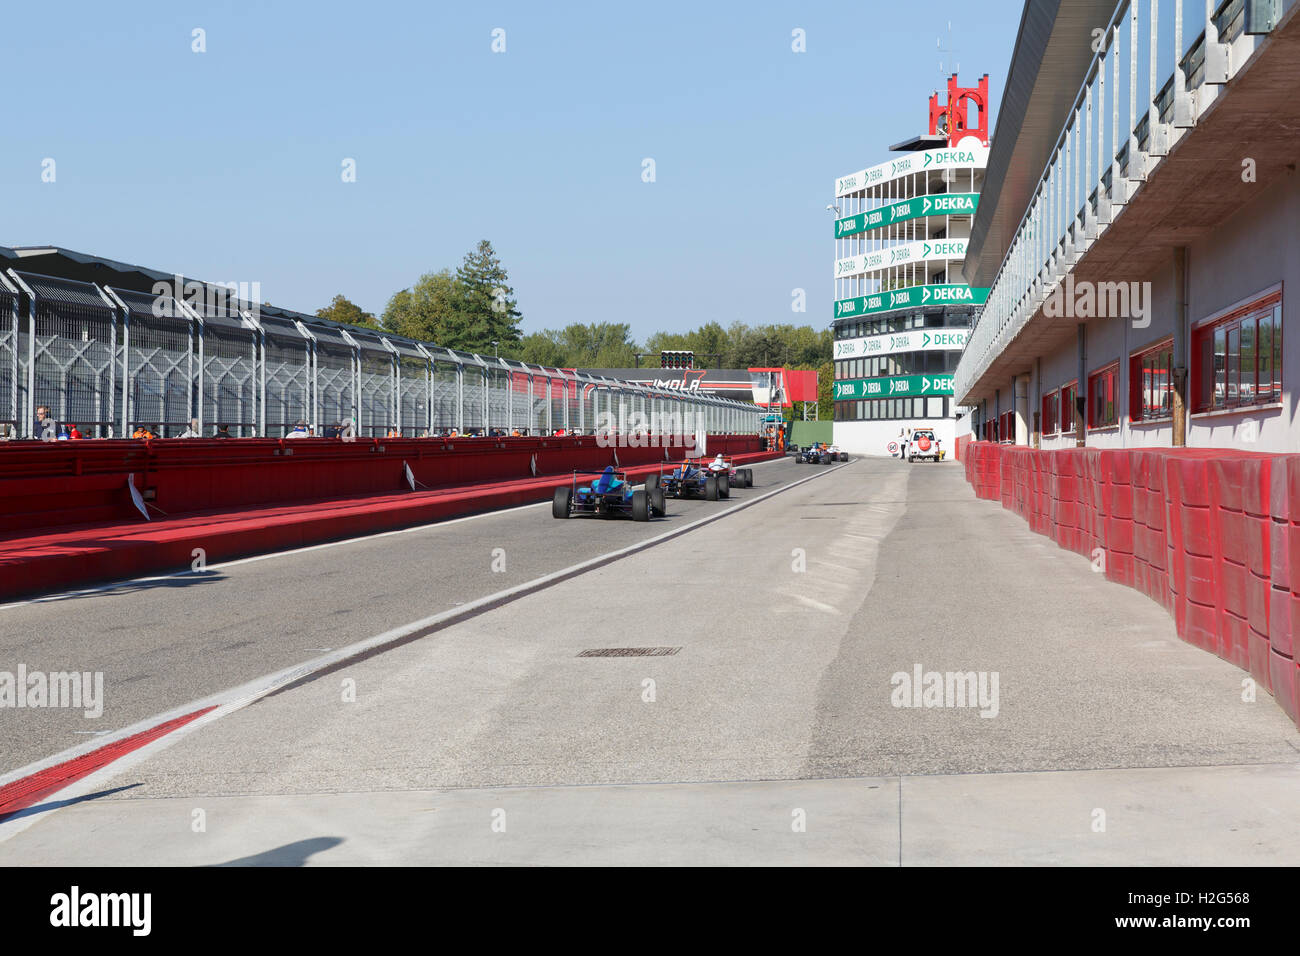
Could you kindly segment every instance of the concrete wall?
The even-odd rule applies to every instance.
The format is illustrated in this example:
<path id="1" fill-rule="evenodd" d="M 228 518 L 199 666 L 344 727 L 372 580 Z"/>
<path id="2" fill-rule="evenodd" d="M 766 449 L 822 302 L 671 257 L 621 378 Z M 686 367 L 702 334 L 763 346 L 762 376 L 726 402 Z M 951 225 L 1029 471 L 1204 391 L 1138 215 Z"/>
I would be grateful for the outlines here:
<path id="1" fill-rule="evenodd" d="M 906 424 L 907 428 L 924 427 L 932 428 L 948 458 L 955 457 L 954 444 L 956 428 L 954 420 L 950 418 L 920 419 L 904 423 L 899 421 L 861 422 L 836 422 L 834 426 L 834 442 L 844 450 L 854 455 L 885 457 L 892 457 L 887 447 L 890 443 L 899 441 L 900 432 Z"/>

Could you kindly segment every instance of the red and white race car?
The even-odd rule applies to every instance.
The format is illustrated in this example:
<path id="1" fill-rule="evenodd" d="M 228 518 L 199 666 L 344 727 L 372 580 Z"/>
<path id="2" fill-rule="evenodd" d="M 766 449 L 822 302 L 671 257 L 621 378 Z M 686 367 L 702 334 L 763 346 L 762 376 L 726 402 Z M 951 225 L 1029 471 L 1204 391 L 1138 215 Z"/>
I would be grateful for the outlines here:
<path id="1" fill-rule="evenodd" d="M 747 468 L 738 469 L 734 467 L 733 459 L 729 456 L 719 454 L 712 459 L 702 458 L 690 463 L 715 474 L 726 474 L 729 487 L 737 487 L 741 488 L 753 486 L 752 470 Z"/>

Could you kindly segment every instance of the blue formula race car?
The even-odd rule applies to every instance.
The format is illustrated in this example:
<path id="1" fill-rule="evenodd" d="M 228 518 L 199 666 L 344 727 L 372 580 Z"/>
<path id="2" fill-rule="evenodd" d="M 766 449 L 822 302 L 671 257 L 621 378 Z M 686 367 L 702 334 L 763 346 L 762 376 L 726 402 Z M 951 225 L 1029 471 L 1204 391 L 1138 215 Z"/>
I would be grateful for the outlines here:
<path id="1" fill-rule="evenodd" d="M 656 490 L 667 496 L 678 498 L 703 498 L 710 501 L 729 498 L 730 492 L 730 483 L 727 473 L 715 473 L 697 463 L 687 461 L 669 472 L 647 478 L 647 488 Z"/>
<path id="2" fill-rule="evenodd" d="M 666 515 L 666 504 L 662 490 L 657 488 L 634 490 L 628 481 L 625 473 L 615 471 L 612 465 L 598 473 L 575 473 L 571 485 L 557 488 L 553 497 L 553 517 L 558 519 L 580 514 L 623 517 L 630 517 L 638 522 Z M 591 479 L 589 484 L 580 484 L 580 477 L 585 481 Z"/>

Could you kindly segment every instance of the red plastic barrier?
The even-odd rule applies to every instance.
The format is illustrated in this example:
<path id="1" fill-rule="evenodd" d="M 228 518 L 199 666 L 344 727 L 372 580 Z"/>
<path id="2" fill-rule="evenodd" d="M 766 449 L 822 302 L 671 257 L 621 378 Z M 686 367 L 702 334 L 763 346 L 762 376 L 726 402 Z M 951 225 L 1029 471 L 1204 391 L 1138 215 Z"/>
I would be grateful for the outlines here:
<path id="1" fill-rule="evenodd" d="M 568 475 L 476 484 L 433 491 L 402 492 L 175 517 L 146 524 L 139 519 L 54 530 L 35 536 L 0 540 L 0 599 L 7 600 L 31 595 L 56 587 L 62 589 L 104 581 L 189 569 L 194 547 L 203 548 L 209 563 L 396 529 L 507 507 L 549 500 L 555 488 L 570 482 Z M 643 480 L 660 469 L 657 463 L 624 469 L 633 481 Z M 763 451 L 734 457 L 739 466 L 780 456 Z"/>
<path id="2" fill-rule="evenodd" d="M 1107 579 L 1131 587 L 1136 585 L 1135 532 L 1131 460 L 1129 453 L 1107 453 L 1097 456 L 1103 506 L 1099 518 L 1101 533 L 1099 546 L 1105 550 Z"/>
<path id="3" fill-rule="evenodd" d="M 967 475 L 979 497 L 998 500 L 1066 549 L 1091 557 L 1096 547 L 1105 551 L 1107 578 L 1134 587 L 1163 605 L 1173 616 L 1180 637 L 1249 671 L 1260 686 L 1269 689 L 1289 716 L 1300 723 L 1300 667 L 1295 660 L 1300 631 L 1300 581 L 1292 581 L 1292 567 L 1300 578 L 1300 456 L 1273 456 L 1222 449 L 1064 449 L 1045 452 L 975 441 L 966 449 Z"/>
<path id="4" fill-rule="evenodd" d="M 345 498 L 406 490 L 405 463 L 418 483 L 433 489 L 602 468 L 610 464 L 631 468 L 686 456 L 680 440 L 670 447 L 600 447 L 595 436 L 551 438 L 359 439 L 353 443 L 327 439 L 141 440 L 0 443 L 0 536 L 48 528 L 129 519 L 137 515 L 126 484 L 129 474 L 145 499 L 168 516 L 269 504 Z M 760 452 L 760 436 L 709 436 L 708 453 L 747 454 Z"/>

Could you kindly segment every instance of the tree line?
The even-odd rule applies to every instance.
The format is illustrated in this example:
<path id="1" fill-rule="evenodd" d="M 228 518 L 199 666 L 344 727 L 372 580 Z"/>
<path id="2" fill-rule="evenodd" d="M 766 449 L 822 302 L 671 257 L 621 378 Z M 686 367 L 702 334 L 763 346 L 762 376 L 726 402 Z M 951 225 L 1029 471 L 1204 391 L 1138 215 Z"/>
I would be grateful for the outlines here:
<path id="1" fill-rule="evenodd" d="M 617 322 L 575 323 L 562 328 L 524 334 L 519 326 L 523 317 L 506 271 L 489 240 L 481 240 L 454 271 L 447 268 L 421 276 L 415 284 L 392 295 L 380 317 L 367 313 L 340 293 L 317 316 L 350 325 L 379 330 L 451 348 L 557 368 L 635 368 L 637 353 L 657 356 L 660 351 L 695 351 L 702 367 L 738 369 L 773 367 L 818 370 L 822 418 L 831 417 L 833 336 L 830 328 L 777 324 L 753 326 L 737 321 L 725 327 L 714 320 L 686 333 L 657 332 L 640 344 L 633 338 L 630 324 Z"/>

